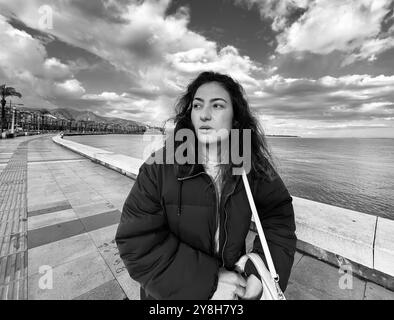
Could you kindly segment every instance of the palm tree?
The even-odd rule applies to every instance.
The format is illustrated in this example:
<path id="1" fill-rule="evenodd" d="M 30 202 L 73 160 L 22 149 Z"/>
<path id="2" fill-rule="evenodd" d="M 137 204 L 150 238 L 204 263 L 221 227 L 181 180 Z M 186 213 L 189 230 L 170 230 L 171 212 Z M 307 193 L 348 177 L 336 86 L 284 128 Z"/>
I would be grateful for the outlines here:
<path id="1" fill-rule="evenodd" d="M 2 108 L 1 125 L 1 132 L 3 132 L 3 128 L 5 127 L 5 108 L 6 102 L 5 98 L 9 96 L 15 96 L 21 98 L 23 98 L 22 97 L 21 93 L 17 92 L 14 88 L 10 87 L 6 87 L 6 85 L 5 84 L 0 86 L 1 104 Z"/>

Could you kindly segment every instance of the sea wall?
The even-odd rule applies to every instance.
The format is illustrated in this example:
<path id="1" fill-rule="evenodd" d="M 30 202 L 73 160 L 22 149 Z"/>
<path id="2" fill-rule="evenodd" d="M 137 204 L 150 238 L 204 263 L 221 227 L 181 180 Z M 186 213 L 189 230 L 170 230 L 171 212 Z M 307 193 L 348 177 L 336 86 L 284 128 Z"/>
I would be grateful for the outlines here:
<path id="1" fill-rule="evenodd" d="M 394 291 L 394 221 L 387 219 L 350 210 L 293 196 L 293 204 L 296 222 L 296 232 L 298 240 L 297 249 L 303 252 L 335 265 L 360 277 L 368 279 Z M 116 171 L 135 179 L 143 162 L 142 160 L 91 147 L 55 136 L 52 140 L 58 144 Z M 256 230 L 252 223 L 252 231 Z"/>

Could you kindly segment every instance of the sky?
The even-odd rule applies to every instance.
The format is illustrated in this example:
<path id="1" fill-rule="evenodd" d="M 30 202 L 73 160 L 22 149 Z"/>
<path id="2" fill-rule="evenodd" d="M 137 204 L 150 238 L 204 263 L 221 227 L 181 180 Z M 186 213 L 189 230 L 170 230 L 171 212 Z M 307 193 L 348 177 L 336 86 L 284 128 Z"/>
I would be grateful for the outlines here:
<path id="1" fill-rule="evenodd" d="M 304 137 L 394 137 L 394 0 L 388 0 L 116 0 L 0 0 L 0 84 L 14 87 L 23 94 L 23 99 L 13 98 L 11 102 L 22 103 L 27 107 L 67 108 L 92 111 L 103 116 L 118 117 L 160 126 L 174 114 L 175 103 L 186 87 L 200 72 L 211 70 L 228 74 L 241 83 L 253 111 L 261 122 L 266 134 L 279 135 L 296 135 Z"/>

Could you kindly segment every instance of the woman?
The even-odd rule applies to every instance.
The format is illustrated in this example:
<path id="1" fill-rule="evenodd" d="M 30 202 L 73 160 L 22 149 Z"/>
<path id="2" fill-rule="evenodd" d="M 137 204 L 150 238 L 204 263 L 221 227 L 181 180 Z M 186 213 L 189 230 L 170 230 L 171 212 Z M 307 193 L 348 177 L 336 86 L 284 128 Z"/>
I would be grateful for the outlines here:
<path id="1" fill-rule="evenodd" d="M 162 165 L 148 160 L 141 166 L 138 177 L 125 203 L 116 238 L 120 255 L 131 277 L 141 284 L 141 299 L 259 299 L 262 293 L 262 286 L 257 272 L 253 265 L 248 263 L 243 276 L 236 272 L 235 264 L 246 251 L 245 240 L 251 225 L 251 212 L 241 176 L 233 171 L 238 167 L 229 156 L 235 143 L 239 143 L 239 150 L 250 156 L 251 166 L 248 178 L 276 270 L 280 278 L 279 283 L 282 290 L 286 288 L 294 258 L 296 243 L 294 215 L 291 196 L 274 168 L 263 133 L 248 106 L 242 87 L 229 76 L 211 72 L 204 72 L 191 82 L 185 93 L 178 102 L 174 133 L 189 129 L 193 134 L 194 140 L 175 142 L 175 160 L 171 164 L 168 148 L 164 148 L 153 154 L 151 160 L 159 154 L 165 159 Z M 188 161 L 179 161 L 176 156 L 181 143 L 187 145 Z M 266 264 L 260 241 L 256 235 L 252 251 L 258 253 Z M 251 130 L 250 150 L 243 150 L 245 128 Z M 241 133 L 238 139 L 230 134 L 230 129 L 238 129 Z M 173 141 L 168 138 L 166 146 Z M 226 156 L 229 162 L 222 161 Z"/>

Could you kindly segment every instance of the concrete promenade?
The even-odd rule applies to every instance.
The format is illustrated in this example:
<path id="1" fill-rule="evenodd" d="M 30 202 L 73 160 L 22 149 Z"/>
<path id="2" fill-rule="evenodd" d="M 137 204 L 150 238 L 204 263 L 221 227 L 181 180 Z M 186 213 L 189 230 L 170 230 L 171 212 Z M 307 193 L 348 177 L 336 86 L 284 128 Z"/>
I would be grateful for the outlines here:
<path id="1" fill-rule="evenodd" d="M 116 299 L 139 299 L 139 286 L 128 275 L 119 256 L 114 239 L 115 232 L 119 221 L 123 204 L 134 182 L 129 178 L 93 162 L 52 142 L 51 135 L 36 137 L 23 137 L 0 141 L 0 299 Z M 394 293 L 368 281 L 353 277 L 351 283 L 351 289 L 341 289 L 340 285 L 345 278 L 338 268 L 309 256 L 297 253 L 288 288 L 285 293 L 288 299 L 394 299 Z M 53 282 L 47 281 L 52 277 Z"/>

